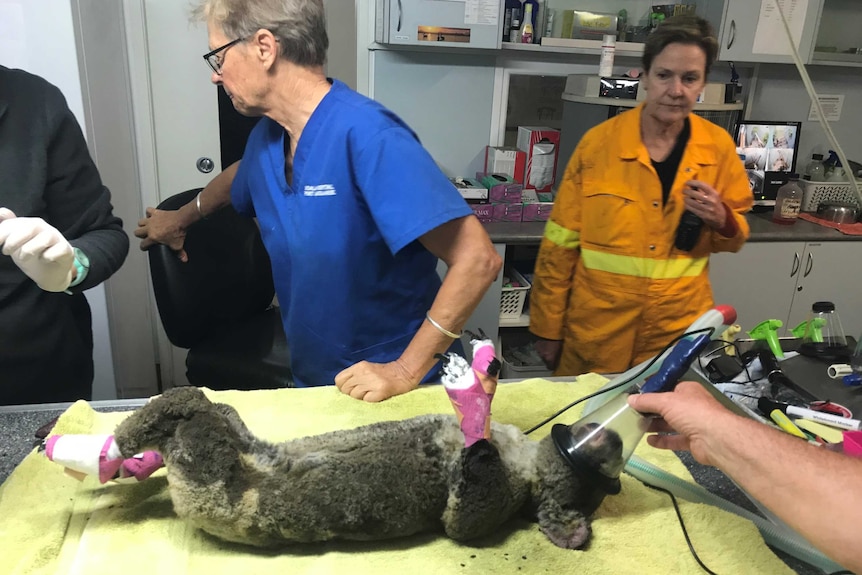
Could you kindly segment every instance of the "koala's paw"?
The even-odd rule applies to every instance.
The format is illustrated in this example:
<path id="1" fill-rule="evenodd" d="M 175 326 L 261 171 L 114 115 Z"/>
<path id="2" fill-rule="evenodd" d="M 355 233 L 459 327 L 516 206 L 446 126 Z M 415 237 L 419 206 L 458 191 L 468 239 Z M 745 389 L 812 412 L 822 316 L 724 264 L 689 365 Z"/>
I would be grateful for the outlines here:
<path id="1" fill-rule="evenodd" d="M 540 529 L 554 545 L 567 549 L 581 549 L 588 543 L 591 536 L 591 527 L 587 520 L 583 520 L 573 525 L 559 526 L 540 526 Z"/>
<path id="2" fill-rule="evenodd" d="M 539 508 L 538 519 L 540 530 L 547 536 L 550 541 L 559 547 L 567 549 L 579 549 L 584 547 L 588 542 L 591 536 L 591 521 L 580 512 L 572 508 L 564 507 L 553 501 L 547 501 Z"/>

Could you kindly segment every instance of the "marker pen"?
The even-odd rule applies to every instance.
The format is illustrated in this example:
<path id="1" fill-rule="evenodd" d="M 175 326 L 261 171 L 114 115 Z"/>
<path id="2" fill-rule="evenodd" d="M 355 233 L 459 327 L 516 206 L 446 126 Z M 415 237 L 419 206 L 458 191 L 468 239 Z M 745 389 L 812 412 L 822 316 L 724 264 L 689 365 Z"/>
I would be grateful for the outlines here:
<path id="1" fill-rule="evenodd" d="M 770 417 L 781 429 L 790 434 L 799 437 L 808 441 L 808 436 L 793 423 L 780 409 L 776 408 L 770 412 Z"/>
<path id="2" fill-rule="evenodd" d="M 846 418 L 831 414 L 812 410 L 796 406 L 788 405 L 785 410 L 787 414 L 811 420 L 838 428 L 854 431 L 859 431 L 862 427 L 862 420 Z"/>
<path id="3" fill-rule="evenodd" d="M 758 409 L 765 413 L 770 413 L 774 410 L 777 409 L 786 414 L 815 421 L 821 423 L 842 429 L 854 431 L 862 430 L 862 420 L 847 418 L 832 414 L 795 406 L 761 397 L 758 401 Z"/>

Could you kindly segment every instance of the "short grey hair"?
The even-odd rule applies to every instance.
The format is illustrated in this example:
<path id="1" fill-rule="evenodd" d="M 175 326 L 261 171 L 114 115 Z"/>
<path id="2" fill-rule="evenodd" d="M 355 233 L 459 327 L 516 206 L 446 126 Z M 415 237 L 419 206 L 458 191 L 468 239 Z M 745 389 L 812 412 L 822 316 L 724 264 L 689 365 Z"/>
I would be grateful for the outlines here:
<path id="1" fill-rule="evenodd" d="M 231 39 L 241 38 L 247 39 L 260 29 L 269 30 L 279 40 L 281 56 L 297 65 L 313 67 L 325 65 L 326 53 L 329 45 L 325 21 L 325 12 L 322 0 L 199 0 L 192 12 L 192 18 L 196 20 L 209 21 L 220 27 L 225 36 Z"/>

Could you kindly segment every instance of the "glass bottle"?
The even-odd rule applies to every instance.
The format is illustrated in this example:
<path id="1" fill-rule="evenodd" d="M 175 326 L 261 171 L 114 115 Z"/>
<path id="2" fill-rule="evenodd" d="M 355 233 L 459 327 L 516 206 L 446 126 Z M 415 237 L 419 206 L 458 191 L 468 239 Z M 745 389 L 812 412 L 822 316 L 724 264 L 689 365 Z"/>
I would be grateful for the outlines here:
<path id="1" fill-rule="evenodd" d="M 533 4 L 528 1 L 524 3 L 524 10 L 523 21 L 521 26 L 520 43 L 532 44 L 534 31 L 533 24 Z"/>
<path id="2" fill-rule="evenodd" d="M 780 187 L 776 196 L 774 209 L 772 219 L 773 222 L 786 225 L 794 224 L 798 218 L 803 199 L 803 190 L 798 182 L 799 178 L 799 174 L 795 173 L 790 173 L 788 182 Z"/>

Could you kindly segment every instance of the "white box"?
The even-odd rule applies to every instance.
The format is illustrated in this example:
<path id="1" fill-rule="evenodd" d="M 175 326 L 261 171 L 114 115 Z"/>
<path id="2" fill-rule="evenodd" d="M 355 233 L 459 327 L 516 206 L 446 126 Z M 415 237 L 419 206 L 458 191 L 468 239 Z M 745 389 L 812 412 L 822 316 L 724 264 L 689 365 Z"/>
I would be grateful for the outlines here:
<path id="1" fill-rule="evenodd" d="M 515 182 L 523 184 L 526 164 L 526 152 L 514 147 L 501 147 L 487 146 L 485 158 L 485 173 L 490 174 L 500 174 L 507 175 L 512 178 Z"/>
<path id="2" fill-rule="evenodd" d="M 598 97 L 601 78 L 597 75 L 593 74 L 569 74 L 567 78 L 564 92 L 570 94 L 587 97 Z"/>
<path id="3" fill-rule="evenodd" d="M 469 178 L 448 178 L 458 190 L 462 197 L 467 200 L 474 200 L 487 201 L 489 196 L 489 190 L 477 180 Z"/>

